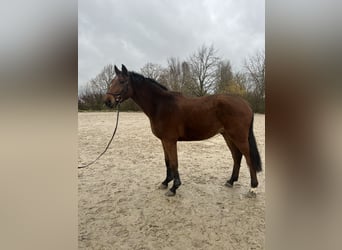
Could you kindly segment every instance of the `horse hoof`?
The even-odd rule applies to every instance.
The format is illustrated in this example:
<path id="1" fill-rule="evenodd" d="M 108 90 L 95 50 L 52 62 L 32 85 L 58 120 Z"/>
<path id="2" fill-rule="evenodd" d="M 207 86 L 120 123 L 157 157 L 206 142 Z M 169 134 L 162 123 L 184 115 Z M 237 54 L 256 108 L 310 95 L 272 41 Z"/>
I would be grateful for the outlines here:
<path id="1" fill-rule="evenodd" d="M 227 181 L 225 184 L 225 186 L 232 188 L 233 186 L 233 184 L 232 184 Z"/>
<path id="2" fill-rule="evenodd" d="M 166 196 L 171 197 L 171 196 L 175 196 L 176 193 L 172 192 L 173 191 L 167 190 L 169 191 L 165 193 Z"/>
<path id="3" fill-rule="evenodd" d="M 167 189 L 168 186 L 163 184 L 160 184 L 159 189 L 164 189 L 162 190 Z"/>
<path id="4" fill-rule="evenodd" d="M 250 189 L 246 195 L 248 198 L 256 198 L 256 191 L 254 189 Z"/>

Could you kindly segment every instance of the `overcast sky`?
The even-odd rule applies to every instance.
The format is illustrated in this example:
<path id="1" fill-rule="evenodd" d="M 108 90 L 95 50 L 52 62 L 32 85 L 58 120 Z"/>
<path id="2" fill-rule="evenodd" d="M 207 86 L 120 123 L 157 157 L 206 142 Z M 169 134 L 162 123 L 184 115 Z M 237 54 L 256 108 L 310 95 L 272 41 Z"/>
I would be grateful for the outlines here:
<path id="1" fill-rule="evenodd" d="M 97 75 L 105 65 L 112 63 L 118 65 L 125 64 L 128 70 L 139 71 L 144 64 L 148 62 L 157 63 L 166 66 L 167 58 L 172 57 L 177 57 L 181 60 L 185 60 L 203 44 L 209 45 L 213 44 L 218 51 L 218 56 L 230 60 L 234 71 L 240 70 L 244 59 L 258 50 L 264 50 L 265 44 L 265 5 L 264 0 L 83 0 L 78 2 L 79 9 L 78 18 L 79 23 L 78 40 L 78 59 L 79 69 L 78 78 L 79 86 L 84 84 Z"/>

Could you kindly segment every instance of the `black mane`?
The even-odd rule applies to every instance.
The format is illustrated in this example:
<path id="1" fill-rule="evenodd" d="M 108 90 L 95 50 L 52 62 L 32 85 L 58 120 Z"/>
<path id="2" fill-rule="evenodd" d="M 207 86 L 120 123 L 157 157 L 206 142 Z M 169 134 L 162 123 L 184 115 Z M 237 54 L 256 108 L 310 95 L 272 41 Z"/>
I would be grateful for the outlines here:
<path id="1" fill-rule="evenodd" d="M 168 91 L 168 88 L 163 85 L 159 83 L 155 80 L 151 78 L 147 78 L 142 75 L 135 72 L 129 72 L 129 74 L 132 79 L 132 80 L 137 81 L 146 81 L 154 85 L 155 86 L 160 88 L 166 91 Z"/>

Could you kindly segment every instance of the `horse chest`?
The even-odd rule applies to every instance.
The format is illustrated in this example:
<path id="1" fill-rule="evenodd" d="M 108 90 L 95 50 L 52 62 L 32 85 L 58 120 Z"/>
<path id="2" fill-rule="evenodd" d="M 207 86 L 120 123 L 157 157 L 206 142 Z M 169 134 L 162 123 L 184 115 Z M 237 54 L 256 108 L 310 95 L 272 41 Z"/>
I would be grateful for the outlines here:
<path id="1" fill-rule="evenodd" d="M 162 138 L 163 133 L 161 127 L 151 121 L 150 123 L 151 125 L 151 129 L 153 134 L 160 139 Z"/>
<path id="2" fill-rule="evenodd" d="M 170 122 L 159 122 L 161 121 L 153 122 L 152 120 L 150 121 L 152 133 L 158 138 L 161 139 L 174 139 L 178 138 L 178 133 L 177 126 L 176 126 Z"/>
<path id="3" fill-rule="evenodd" d="M 151 124 L 151 128 L 152 132 L 156 137 L 160 138 L 160 133 L 158 129 L 154 126 Z"/>

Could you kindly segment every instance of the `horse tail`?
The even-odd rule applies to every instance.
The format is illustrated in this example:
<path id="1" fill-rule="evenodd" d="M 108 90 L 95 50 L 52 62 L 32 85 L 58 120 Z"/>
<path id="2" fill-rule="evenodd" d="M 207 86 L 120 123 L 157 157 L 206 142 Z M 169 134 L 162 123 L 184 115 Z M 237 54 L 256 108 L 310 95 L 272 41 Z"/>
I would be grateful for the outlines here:
<path id="1" fill-rule="evenodd" d="M 253 113 L 249 131 L 249 137 L 248 135 L 249 147 L 250 157 L 252 165 L 253 168 L 258 172 L 262 171 L 262 166 L 259 152 L 257 146 L 255 138 L 253 131 L 253 127 L 254 115 Z"/>

